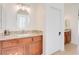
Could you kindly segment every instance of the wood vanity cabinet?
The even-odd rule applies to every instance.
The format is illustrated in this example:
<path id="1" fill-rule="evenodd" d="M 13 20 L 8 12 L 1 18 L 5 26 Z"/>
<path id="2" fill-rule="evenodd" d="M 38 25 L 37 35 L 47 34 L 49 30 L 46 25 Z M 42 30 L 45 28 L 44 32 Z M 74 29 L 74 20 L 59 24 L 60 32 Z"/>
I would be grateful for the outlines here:
<path id="1" fill-rule="evenodd" d="M 29 55 L 30 54 L 30 50 L 29 47 L 32 42 L 32 38 L 30 37 L 28 38 L 22 38 L 18 40 L 19 45 L 23 45 L 24 47 L 24 55 Z"/>
<path id="2" fill-rule="evenodd" d="M 29 45 L 30 43 L 31 45 L 32 40 L 31 39 L 33 38 L 21 38 L 19 39 L 10 40 L 4 41 L 2 43 L 2 47 L 3 45 L 2 50 L 2 55 L 29 55 L 29 47 L 28 49 Z"/>
<path id="3" fill-rule="evenodd" d="M 24 38 L 18 39 L 18 43 L 21 45 L 31 44 L 32 42 L 32 38 L 30 37 L 28 38 Z"/>
<path id="4" fill-rule="evenodd" d="M 16 46 L 18 45 L 18 41 L 15 39 L 10 39 L 12 40 L 8 40 L 2 41 L 2 48 L 4 48 Z"/>
<path id="5" fill-rule="evenodd" d="M 38 55 L 42 54 L 42 36 L 35 36 L 34 38 L 33 36 L 33 41 L 31 45 L 30 46 L 30 54 L 34 55 Z"/>
<path id="6" fill-rule="evenodd" d="M 0 56 L 1 54 L 1 50 L 2 46 L 1 45 L 1 41 L 0 44 Z"/>
<path id="7" fill-rule="evenodd" d="M 2 55 L 23 55 L 24 53 L 24 46 L 12 46 L 14 47 L 10 47 L 2 49 Z"/>
<path id="8" fill-rule="evenodd" d="M 12 40 L 8 40 L 2 41 L 2 55 L 16 55 L 19 54 L 17 55 L 24 54 L 24 47 L 19 45 L 18 44 L 18 40 L 16 39 L 10 39 Z"/>
<path id="9" fill-rule="evenodd" d="M 24 38 L 12 39 L 8 40 L 0 41 L 0 54 L 5 55 L 38 55 L 42 54 L 42 35 L 38 35 L 40 36 L 28 37 Z"/>
<path id="10" fill-rule="evenodd" d="M 64 44 L 66 44 L 71 42 L 71 31 L 70 30 L 65 32 L 64 33 Z"/>

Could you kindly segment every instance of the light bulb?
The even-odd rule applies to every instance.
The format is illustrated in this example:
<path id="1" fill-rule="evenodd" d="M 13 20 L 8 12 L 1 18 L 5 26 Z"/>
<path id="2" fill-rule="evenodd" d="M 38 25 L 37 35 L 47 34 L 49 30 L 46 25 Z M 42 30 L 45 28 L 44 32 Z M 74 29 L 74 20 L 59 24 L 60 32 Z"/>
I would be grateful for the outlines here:
<path id="1" fill-rule="evenodd" d="M 26 7 L 22 6 L 22 10 L 25 10 L 25 8 Z"/>
<path id="2" fill-rule="evenodd" d="M 31 13 L 30 12 L 30 8 L 28 7 L 24 8 L 28 11 L 27 12 Z"/>

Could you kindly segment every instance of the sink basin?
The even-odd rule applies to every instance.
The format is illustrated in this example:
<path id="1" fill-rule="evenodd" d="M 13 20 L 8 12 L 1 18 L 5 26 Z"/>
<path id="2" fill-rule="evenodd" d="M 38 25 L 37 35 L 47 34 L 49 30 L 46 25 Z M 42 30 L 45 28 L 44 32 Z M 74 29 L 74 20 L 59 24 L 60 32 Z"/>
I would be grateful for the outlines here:
<path id="1" fill-rule="evenodd" d="M 15 36 L 20 37 L 25 37 L 32 36 L 32 34 L 15 34 Z"/>

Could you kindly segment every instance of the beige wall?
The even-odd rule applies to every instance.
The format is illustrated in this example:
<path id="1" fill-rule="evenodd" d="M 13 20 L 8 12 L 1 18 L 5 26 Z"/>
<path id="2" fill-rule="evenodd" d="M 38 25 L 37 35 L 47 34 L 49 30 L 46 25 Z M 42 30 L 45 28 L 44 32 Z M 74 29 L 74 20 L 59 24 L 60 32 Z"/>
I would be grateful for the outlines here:
<path id="1" fill-rule="evenodd" d="M 44 24 L 44 19 L 45 21 L 44 16 L 44 9 L 43 4 L 38 4 L 36 5 L 35 6 L 35 11 L 34 9 L 35 16 L 35 20 L 36 24 L 35 25 L 35 29 L 39 30 L 43 30 Z"/>

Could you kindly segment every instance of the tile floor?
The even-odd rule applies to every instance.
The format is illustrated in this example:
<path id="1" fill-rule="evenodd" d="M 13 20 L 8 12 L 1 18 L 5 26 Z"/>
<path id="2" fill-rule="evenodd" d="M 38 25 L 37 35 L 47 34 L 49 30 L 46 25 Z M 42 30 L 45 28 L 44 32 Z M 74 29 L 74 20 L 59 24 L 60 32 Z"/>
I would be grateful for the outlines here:
<path id="1" fill-rule="evenodd" d="M 66 44 L 65 47 L 65 51 L 59 51 L 53 54 L 54 55 L 79 55 L 79 46 L 78 46 L 74 44 L 73 44 L 69 43 L 71 44 Z"/>

